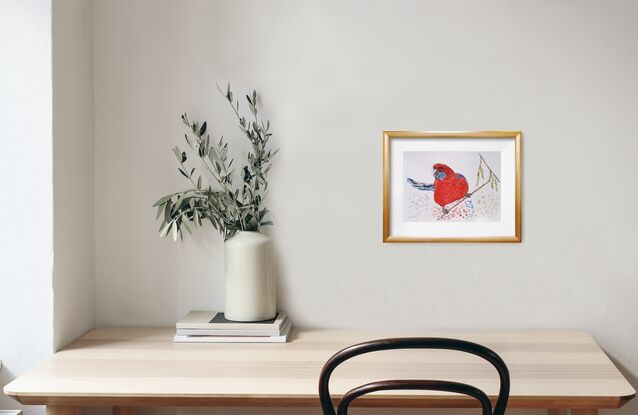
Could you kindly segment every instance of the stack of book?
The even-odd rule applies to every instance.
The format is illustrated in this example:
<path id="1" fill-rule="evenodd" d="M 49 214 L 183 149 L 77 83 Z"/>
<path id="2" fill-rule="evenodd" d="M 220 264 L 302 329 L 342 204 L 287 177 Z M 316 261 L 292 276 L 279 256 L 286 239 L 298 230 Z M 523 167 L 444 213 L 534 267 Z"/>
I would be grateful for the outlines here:
<path id="1" fill-rule="evenodd" d="M 293 323 L 287 318 L 286 312 L 278 312 L 273 319 L 255 322 L 238 322 L 225 319 L 224 313 L 209 311 L 191 311 L 185 318 L 176 324 L 176 334 L 173 342 L 180 343 L 282 343 L 286 342 Z"/>

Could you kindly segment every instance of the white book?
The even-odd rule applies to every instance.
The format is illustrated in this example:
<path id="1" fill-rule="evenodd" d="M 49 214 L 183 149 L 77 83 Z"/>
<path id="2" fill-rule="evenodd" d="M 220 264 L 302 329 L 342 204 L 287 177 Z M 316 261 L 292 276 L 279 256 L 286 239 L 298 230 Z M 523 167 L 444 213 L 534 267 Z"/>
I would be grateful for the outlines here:
<path id="1" fill-rule="evenodd" d="M 174 337 L 174 343 L 285 343 L 291 330 L 292 325 L 291 321 L 287 321 L 282 329 L 281 334 L 277 336 L 243 336 L 239 335 L 223 336 L 217 335 L 213 336 L 203 335 L 182 335 L 176 334 Z"/>
<path id="2" fill-rule="evenodd" d="M 286 313 L 281 311 L 276 314 L 275 318 L 269 320 L 257 322 L 238 322 L 225 319 L 224 313 L 212 311 L 192 311 L 183 319 L 176 323 L 176 329 L 180 330 L 185 329 L 191 330 L 194 329 L 220 330 L 281 330 L 287 318 Z"/>
<path id="3" fill-rule="evenodd" d="M 283 331 L 278 329 L 266 330 L 234 329 L 177 329 L 175 334 L 182 336 L 248 336 L 261 337 L 280 336 Z"/>

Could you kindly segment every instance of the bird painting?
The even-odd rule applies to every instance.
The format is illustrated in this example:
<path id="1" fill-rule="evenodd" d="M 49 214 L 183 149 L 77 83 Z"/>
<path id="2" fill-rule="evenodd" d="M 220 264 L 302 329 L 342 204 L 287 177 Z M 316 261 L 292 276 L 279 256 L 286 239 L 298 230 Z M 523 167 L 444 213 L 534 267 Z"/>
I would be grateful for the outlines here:
<path id="1" fill-rule="evenodd" d="M 447 212 L 446 206 L 450 204 L 470 196 L 468 193 L 469 187 L 467 180 L 462 174 L 454 172 L 452 168 L 445 164 L 439 163 L 433 164 L 434 183 L 430 184 L 416 181 L 408 177 L 407 182 L 415 188 L 419 190 L 428 191 L 433 191 L 433 196 L 434 200 L 442 209 L 444 213 Z"/>
<path id="2" fill-rule="evenodd" d="M 406 221 L 413 222 L 490 222 L 500 220 L 500 161 L 498 152 L 407 152 L 404 157 L 404 174 L 402 180 L 405 184 L 404 199 L 404 209 Z M 423 180 L 421 175 L 431 167 L 433 176 L 433 180 Z M 466 175 L 472 171 L 476 171 L 476 175 Z"/>

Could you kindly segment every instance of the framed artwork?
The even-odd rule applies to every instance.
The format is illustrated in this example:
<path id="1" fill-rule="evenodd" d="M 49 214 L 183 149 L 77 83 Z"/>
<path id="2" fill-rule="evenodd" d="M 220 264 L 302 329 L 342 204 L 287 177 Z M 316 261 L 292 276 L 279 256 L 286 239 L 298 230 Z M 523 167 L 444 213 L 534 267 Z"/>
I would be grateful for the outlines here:
<path id="1" fill-rule="evenodd" d="M 521 143 L 522 133 L 517 131 L 445 132 L 425 132 L 385 131 L 383 137 L 383 242 L 521 242 Z"/>

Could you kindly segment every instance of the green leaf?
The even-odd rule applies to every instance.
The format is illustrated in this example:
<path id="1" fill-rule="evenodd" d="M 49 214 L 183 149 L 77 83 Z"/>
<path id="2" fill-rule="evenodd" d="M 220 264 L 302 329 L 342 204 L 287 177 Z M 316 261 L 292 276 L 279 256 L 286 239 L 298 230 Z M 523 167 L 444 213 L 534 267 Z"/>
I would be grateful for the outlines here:
<path id="1" fill-rule="evenodd" d="M 170 200 L 166 202 L 164 212 L 164 221 L 167 222 L 167 223 L 171 221 L 171 214 L 172 201 Z"/>
<path id="2" fill-rule="evenodd" d="M 184 195 L 179 201 L 180 202 L 176 202 L 176 206 L 177 206 L 176 210 L 178 211 L 182 209 L 187 206 L 192 198 L 189 197 Z"/>
<path id="3" fill-rule="evenodd" d="M 184 218 L 186 219 L 182 219 L 182 224 L 187 230 L 189 234 L 193 234 L 192 233 L 191 229 L 189 225 L 189 221 L 188 218 Z M 183 217 L 186 216 L 185 214 Z"/>
<path id="4" fill-rule="evenodd" d="M 173 195 L 168 195 L 161 198 L 153 204 L 153 207 L 159 206 L 164 204 L 166 201 L 170 200 Z"/>
<path id="5" fill-rule="evenodd" d="M 227 83 L 226 98 L 227 96 L 228 101 L 232 103 L 233 99 L 233 95 L 231 90 L 230 87 L 230 83 Z"/>
<path id="6" fill-rule="evenodd" d="M 178 228 L 176 223 L 175 226 L 172 227 L 172 236 L 174 241 L 177 241 L 178 233 Z"/>
<path id="7" fill-rule="evenodd" d="M 172 226 L 172 223 L 168 223 L 163 229 L 160 233 L 160 237 L 166 237 L 170 231 Z"/>

